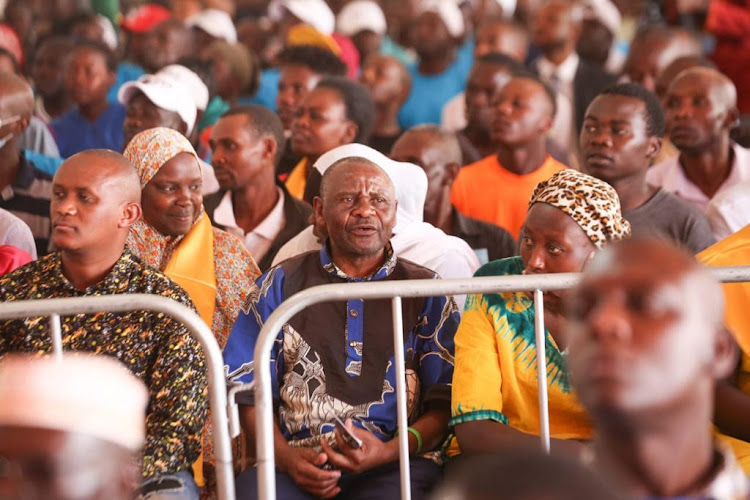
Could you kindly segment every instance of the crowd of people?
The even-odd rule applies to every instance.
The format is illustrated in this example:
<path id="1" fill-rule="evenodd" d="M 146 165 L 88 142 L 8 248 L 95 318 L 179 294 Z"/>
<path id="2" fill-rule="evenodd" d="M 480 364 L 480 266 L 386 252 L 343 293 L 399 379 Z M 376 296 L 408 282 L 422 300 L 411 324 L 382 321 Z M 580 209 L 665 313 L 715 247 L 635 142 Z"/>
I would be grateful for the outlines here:
<path id="1" fill-rule="evenodd" d="M 524 291 L 402 299 L 411 491 L 414 499 L 649 498 L 750 499 L 750 283 L 719 284 L 708 268 L 750 265 L 750 65 L 750 3 L 743 0 L 663 1 L 577 0 L 0 0 L 0 290 L 0 302 L 139 293 L 167 297 L 195 311 L 211 330 L 224 354 L 227 387 L 254 381 L 255 370 L 271 370 L 277 498 L 382 499 L 400 495 L 395 355 L 390 301 L 357 299 L 317 304 L 298 313 L 276 335 L 269 366 L 255 366 L 254 351 L 262 326 L 284 300 L 309 287 L 333 283 L 583 273 L 574 289 L 544 292 L 543 306 L 551 455 L 541 454 L 534 300 Z M 63 359 L 55 359 L 45 317 L 0 320 L 0 499 L 208 499 L 217 497 L 213 428 L 208 410 L 206 359 L 184 325 L 153 310 L 80 314 L 61 318 Z M 231 444 L 238 500 L 258 498 L 254 393 L 238 393 L 242 434 Z"/>

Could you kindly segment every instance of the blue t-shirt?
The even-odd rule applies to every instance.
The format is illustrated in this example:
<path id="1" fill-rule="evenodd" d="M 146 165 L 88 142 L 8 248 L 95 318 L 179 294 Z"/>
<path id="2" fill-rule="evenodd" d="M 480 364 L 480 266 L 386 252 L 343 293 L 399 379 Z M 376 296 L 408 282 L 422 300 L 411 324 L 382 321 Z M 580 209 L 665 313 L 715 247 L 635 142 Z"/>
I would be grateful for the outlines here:
<path id="1" fill-rule="evenodd" d="M 248 103 L 261 105 L 270 109 L 276 112 L 276 98 L 278 91 L 278 87 L 280 79 L 280 68 L 270 68 L 263 71 L 261 75 L 259 87 L 255 94 L 252 98 L 244 100 L 243 104 Z"/>
<path id="2" fill-rule="evenodd" d="M 114 103 L 118 102 L 118 91 L 123 84 L 128 82 L 137 80 L 138 78 L 146 73 L 144 69 L 139 66 L 129 62 L 123 62 L 118 65 L 116 73 L 116 81 L 109 90 L 107 96 L 107 102 Z"/>
<path id="3" fill-rule="evenodd" d="M 67 158 L 81 151 L 89 149 L 109 149 L 118 152 L 122 151 L 124 138 L 122 129 L 125 116 L 125 108 L 118 103 L 110 103 L 104 112 L 94 122 L 90 122 L 80 114 L 78 108 L 74 108 L 50 123 L 57 142 L 61 157 Z"/>
<path id="4" fill-rule="evenodd" d="M 441 124 L 442 107 L 452 98 L 465 90 L 466 83 L 471 66 L 471 60 L 465 57 L 458 57 L 442 74 L 432 75 L 424 75 L 419 72 L 417 62 L 409 68 L 412 79 L 412 86 L 411 91 L 399 114 L 399 122 L 403 130 L 421 124 Z"/>

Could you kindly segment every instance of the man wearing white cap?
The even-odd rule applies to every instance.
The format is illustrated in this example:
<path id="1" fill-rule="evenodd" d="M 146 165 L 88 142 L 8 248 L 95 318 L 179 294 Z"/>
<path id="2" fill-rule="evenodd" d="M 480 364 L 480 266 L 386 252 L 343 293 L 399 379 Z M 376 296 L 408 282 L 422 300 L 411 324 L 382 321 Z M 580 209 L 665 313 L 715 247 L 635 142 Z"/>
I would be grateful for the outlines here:
<path id="1" fill-rule="evenodd" d="M 148 392 L 145 386 L 122 365 L 110 357 L 79 354 L 68 354 L 61 360 L 50 358 L 36 358 L 20 355 L 9 355 L 0 362 L 0 476 L 0 497 L 17 499 L 94 500 L 131 500 L 138 481 L 137 462 L 145 437 Z"/>
<path id="2" fill-rule="evenodd" d="M 222 10 L 210 8 L 205 9 L 190 17 L 186 20 L 186 24 L 193 29 L 194 34 L 195 46 L 199 48 L 205 47 L 217 40 L 223 40 L 228 43 L 232 44 L 237 42 L 237 35 L 235 26 L 229 14 Z"/>
<path id="3" fill-rule="evenodd" d="M 260 367 L 274 374 L 274 397 L 278 405 L 275 435 L 277 496 L 286 500 L 335 497 L 343 500 L 369 498 L 398 498 L 399 478 L 395 384 L 400 374 L 395 373 L 389 301 L 353 300 L 345 302 L 330 302 L 309 308 L 296 316 L 278 334 L 270 366 Z M 326 246 L 318 252 L 310 252 L 288 260 L 265 273 L 258 281 L 261 292 L 251 297 L 235 325 L 223 353 L 230 378 L 246 383 L 254 379 L 253 350 L 262 324 L 284 299 L 308 287 L 322 284 L 371 281 L 390 282 L 396 287 L 401 279 L 436 279 L 436 273 L 396 256 L 390 242 L 397 211 L 396 190 L 388 174 L 367 158 L 349 157 L 334 163 L 321 178 L 321 196 L 315 199 L 315 221 L 328 235 Z M 458 324 L 458 311 L 451 297 L 439 296 L 423 299 L 404 299 L 404 337 L 410 420 L 408 431 L 412 499 L 423 500 L 437 478 L 440 470 L 434 459 L 446 435 L 453 362 L 453 336 Z M 238 500 L 257 499 L 256 469 L 249 469 L 237 478 Z M 243 427 L 254 440 L 255 401 L 250 397 L 240 401 Z M 347 428 L 336 427 L 335 417 Z"/>
<path id="4" fill-rule="evenodd" d="M 414 26 L 414 47 L 419 57 L 418 63 L 410 68 L 412 76 L 412 89 L 409 97 L 402 108 L 399 117 L 402 128 L 407 129 L 420 124 L 440 124 L 442 107 L 452 98 L 464 90 L 471 63 L 470 58 L 459 58 L 457 53 L 460 42 L 465 33 L 465 27 L 463 14 L 455 2 L 442 0 L 423 0 L 417 7 L 418 14 Z"/>
<path id="5" fill-rule="evenodd" d="M 324 35 L 332 35 L 335 28 L 335 17 L 332 11 L 324 0 L 281 0 L 280 3 L 284 12 L 280 24 L 279 22 L 282 38 L 286 38 L 286 32 L 292 27 L 297 24 L 302 23 L 308 24 Z"/>
<path id="6" fill-rule="evenodd" d="M 384 14 L 377 2 L 370 0 L 355 0 L 345 5 L 337 17 L 337 26 L 338 32 L 350 38 L 359 52 L 361 62 L 364 63 L 370 55 L 379 52 L 382 40 L 387 31 L 387 26 Z"/>
<path id="7" fill-rule="evenodd" d="M 192 138 L 197 118 L 197 104 L 206 105 L 208 100 L 208 90 L 197 75 L 182 65 L 169 65 L 156 75 L 145 75 L 134 82 L 129 82 L 122 86 L 118 94 L 119 101 L 126 109 L 126 116 L 123 123 L 124 147 L 126 147 L 135 135 L 144 130 L 157 127 L 166 127 L 176 130 L 188 138 Z M 204 194 L 217 192 L 219 187 L 211 166 L 201 160 L 204 178 L 203 190 Z"/>

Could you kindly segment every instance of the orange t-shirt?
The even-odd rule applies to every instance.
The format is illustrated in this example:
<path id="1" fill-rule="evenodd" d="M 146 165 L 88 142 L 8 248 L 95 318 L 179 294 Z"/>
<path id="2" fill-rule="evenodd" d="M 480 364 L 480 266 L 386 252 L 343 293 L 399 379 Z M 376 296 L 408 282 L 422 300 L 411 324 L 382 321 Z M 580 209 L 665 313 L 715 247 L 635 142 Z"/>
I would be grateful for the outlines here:
<path id="1" fill-rule="evenodd" d="M 568 168 L 548 155 L 540 168 L 526 175 L 518 175 L 509 171 L 500 165 L 496 155 L 492 155 L 462 168 L 452 186 L 451 197 L 452 204 L 464 215 L 494 224 L 507 230 L 517 239 L 527 213 L 529 201 L 534 189 L 538 183 L 548 179 L 558 171 Z"/>

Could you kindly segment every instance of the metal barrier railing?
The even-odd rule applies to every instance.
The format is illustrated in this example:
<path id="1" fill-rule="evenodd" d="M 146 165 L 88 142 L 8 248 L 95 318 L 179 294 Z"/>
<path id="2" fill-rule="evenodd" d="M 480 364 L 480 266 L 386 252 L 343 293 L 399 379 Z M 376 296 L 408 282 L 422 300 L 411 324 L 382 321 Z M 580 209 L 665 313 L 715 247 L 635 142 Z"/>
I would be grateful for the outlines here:
<path id="1" fill-rule="evenodd" d="M 410 500 L 409 462 L 406 405 L 401 307 L 401 297 L 422 297 L 484 293 L 534 292 L 540 420 L 540 436 L 544 450 L 548 452 L 550 443 L 547 398 L 546 359 L 542 292 L 571 288 L 580 281 L 582 275 L 575 273 L 560 274 L 512 276 L 438 280 L 414 280 L 320 285 L 300 292 L 286 300 L 271 314 L 261 329 L 254 353 L 255 367 L 269 367 L 272 344 L 285 323 L 301 310 L 316 303 L 360 299 L 392 299 L 395 364 L 397 379 L 397 397 L 399 453 L 401 478 L 401 499 Z M 258 498 L 262 500 L 276 500 L 274 453 L 273 405 L 271 387 L 271 372 L 267 369 L 256 369 L 253 382 L 235 390 L 230 394 L 230 406 L 236 411 L 233 395 L 254 385 L 255 397 L 258 480 Z M 710 269 L 716 278 L 725 283 L 750 281 L 750 266 Z"/>
<path id="2" fill-rule="evenodd" d="M 148 310 L 163 313 L 184 324 L 190 333 L 200 344 L 206 357 L 208 374 L 209 404 L 213 428 L 218 495 L 220 500 L 235 500 L 231 446 L 227 422 L 227 395 L 222 354 L 213 334 L 203 320 L 194 312 L 176 301 L 163 297 L 145 294 L 103 296 L 31 300 L 0 303 L 0 320 L 31 317 L 50 316 L 50 328 L 54 356 L 62 357 L 62 344 L 60 322 L 60 316 L 101 312 L 121 312 L 139 310 Z"/>

